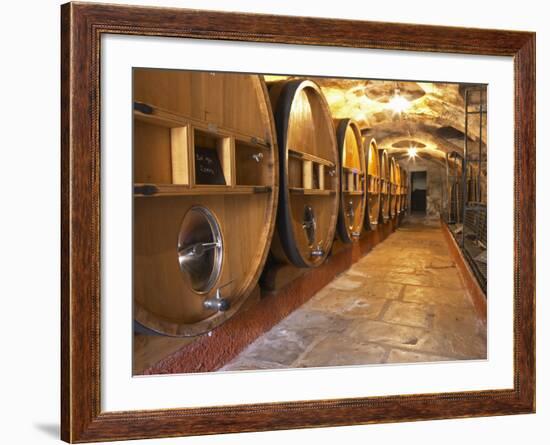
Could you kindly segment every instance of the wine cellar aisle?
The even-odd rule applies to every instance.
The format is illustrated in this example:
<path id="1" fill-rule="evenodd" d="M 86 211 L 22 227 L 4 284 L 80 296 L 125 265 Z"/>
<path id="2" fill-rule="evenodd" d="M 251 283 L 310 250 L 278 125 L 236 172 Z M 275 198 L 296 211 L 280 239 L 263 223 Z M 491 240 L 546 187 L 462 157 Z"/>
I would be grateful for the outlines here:
<path id="1" fill-rule="evenodd" d="M 396 232 L 315 295 L 307 302 L 253 343 L 233 360 L 219 370 L 225 371 L 393 363 L 428 362 L 471 359 L 486 359 L 486 334 L 484 321 L 479 317 L 464 287 L 455 263 L 452 259 L 439 222 L 412 215 L 408 217 Z"/>
<path id="2" fill-rule="evenodd" d="M 141 68 L 133 70 L 133 344 L 132 371 L 134 375 L 194 373 L 242 369 L 266 369 L 469 359 L 486 359 L 487 270 L 487 85 L 366 79 L 351 79 Z"/>

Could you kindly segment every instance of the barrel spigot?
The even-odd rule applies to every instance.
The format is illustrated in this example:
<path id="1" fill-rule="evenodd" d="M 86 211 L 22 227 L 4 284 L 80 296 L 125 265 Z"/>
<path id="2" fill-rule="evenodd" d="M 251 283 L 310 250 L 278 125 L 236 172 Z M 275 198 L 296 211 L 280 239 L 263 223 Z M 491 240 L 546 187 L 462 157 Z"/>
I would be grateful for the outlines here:
<path id="1" fill-rule="evenodd" d="M 224 312 L 230 309 L 232 303 L 227 299 L 222 297 L 221 293 L 221 289 L 226 286 L 232 283 L 232 280 L 216 289 L 215 296 L 208 298 L 203 301 L 203 305 L 204 309 L 209 310 L 214 310 L 218 312 Z"/>
<path id="2" fill-rule="evenodd" d="M 323 257 L 325 254 L 325 252 L 322 246 L 323 241 L 320 241 L 316 247 L 312 248 L 311 252 L 310 253 L 311 257 Z"/>

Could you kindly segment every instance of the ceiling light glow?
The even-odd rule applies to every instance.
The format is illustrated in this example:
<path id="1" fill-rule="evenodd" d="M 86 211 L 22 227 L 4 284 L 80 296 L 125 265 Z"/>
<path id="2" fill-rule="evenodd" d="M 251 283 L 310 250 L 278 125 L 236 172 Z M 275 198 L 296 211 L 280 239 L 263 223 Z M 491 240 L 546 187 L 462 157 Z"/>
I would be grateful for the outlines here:
<path id="1" fill-rule="evenodd" d="M 391 108 L 396 114 L 400 114 L 406 110 L 410 107 L 410 101 L 409 101 L 400 95 L 400 90 L 396 88 L 394 95 L 388 104 L 389 108 Z"/>
<path id="2" fill-rule="evenodd" d="M 411 160 L 417 156 L 417 148 L 412 146 L 408 148 L 408 155 Z"/>

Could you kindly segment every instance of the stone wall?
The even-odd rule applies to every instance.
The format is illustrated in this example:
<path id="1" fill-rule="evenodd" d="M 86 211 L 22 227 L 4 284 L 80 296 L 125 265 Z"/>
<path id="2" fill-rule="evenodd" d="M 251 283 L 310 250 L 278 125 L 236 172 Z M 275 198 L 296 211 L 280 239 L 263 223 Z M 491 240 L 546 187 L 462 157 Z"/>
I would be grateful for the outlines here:
<path id="1" fill-rule="evenodd" d="M 399 165 L 409 172 L 408 176 L 410 182 L 411 172 L 416 171 L 427 171 L 427 188 L 426 193 L 427 217 L 435 219 L 439 219 L 440 215 L 443 210 L 444 200 L 444 190 L 446 178 L 446 173 L 443 164 L 436 161 L 429 161 L 418 158 L 400 160 Z M 410 195 L 409 200 L 410 203 Z"/>

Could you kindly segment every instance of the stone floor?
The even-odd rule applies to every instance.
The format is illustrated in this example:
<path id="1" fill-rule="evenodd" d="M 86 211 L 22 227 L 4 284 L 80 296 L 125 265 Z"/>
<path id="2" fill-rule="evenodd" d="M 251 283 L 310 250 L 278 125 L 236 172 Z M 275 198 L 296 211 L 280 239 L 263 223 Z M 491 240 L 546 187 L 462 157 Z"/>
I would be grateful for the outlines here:
<path id="1" fill-rule="evenodd" d="M 456 267 L 451 259 L 438 221 L 429 221 L 422 218 L 409 217 L 395 233 L 315 295 L 306 303 L 253 343 L 232 361 L 219 370 L 223 371 L 395 363 L 474 359 L 486 359 L 486 327 L 478 318 L 461 282 Z"/>

